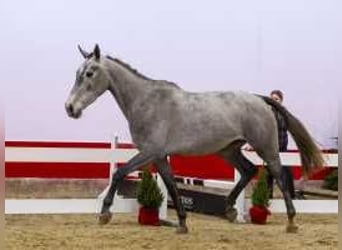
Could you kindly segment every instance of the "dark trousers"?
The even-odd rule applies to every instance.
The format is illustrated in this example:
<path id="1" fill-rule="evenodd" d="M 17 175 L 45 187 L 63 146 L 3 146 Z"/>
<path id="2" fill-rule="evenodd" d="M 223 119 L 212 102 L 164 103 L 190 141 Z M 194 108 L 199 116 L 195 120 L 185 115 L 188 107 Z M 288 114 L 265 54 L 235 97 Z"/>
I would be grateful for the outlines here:
<path id="1" fill-rule="evenodd" d="M 295 197 L 295 193 L 294 180 L 291 171 L 290 167 L 287 167 L 283 166 L 281 170 L 281 178 L 283 181 L 285 188 L 285 190 L 288 190 L 292 199 L 296 198 Z M 273 199 L 273 192 L 274 180 L 273 176 L 269 173 L 267 171 L 267 178 L 266 176 L 267 182 L 267 183 L 270 195 L 270 198 Z"/>

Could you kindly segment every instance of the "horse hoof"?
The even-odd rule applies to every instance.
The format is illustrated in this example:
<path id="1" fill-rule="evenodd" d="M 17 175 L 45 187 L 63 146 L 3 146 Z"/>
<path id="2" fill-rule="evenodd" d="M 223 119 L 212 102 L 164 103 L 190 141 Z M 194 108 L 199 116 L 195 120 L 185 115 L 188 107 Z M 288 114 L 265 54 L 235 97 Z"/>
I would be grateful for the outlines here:
<path id="1" fill-rule="evenodd" d="M 297 233 L 298 231 L 298 226 L 297 226 L 293 224 L 289 224 L 286 229 L 286 232 L 289 233 Z"/>
<path id="2" fill-rule="evenodd" d="M 99 223 L 100 225 L 104 225 L 109 223 L 112 217 L 112 213 L 110 212 L 107 212 L 100 214 L 99 219 Z"/>
<path id="3" fill-rule="evenodd" d="M 160 219 L 160 222 L 161 226 L 174 227 L 178 227 L 178 223 L 173 221 Z"/>
<path id="4" fill-rule="evenodd" d="M 177 227 L 176 233 L 179 234 L 187 234 L 188 232 L 188 228 L 185 226 L 181 226 Z"/>
<path id="5" fill-rule="evenodd" d="M 228 221 L 233 223 L 233 221 L 234 223 L 236 219 L 238 214 L 236 209 L 234 208 L 227 208 L 225 215 L 225 216 L 228 220 Z"/>

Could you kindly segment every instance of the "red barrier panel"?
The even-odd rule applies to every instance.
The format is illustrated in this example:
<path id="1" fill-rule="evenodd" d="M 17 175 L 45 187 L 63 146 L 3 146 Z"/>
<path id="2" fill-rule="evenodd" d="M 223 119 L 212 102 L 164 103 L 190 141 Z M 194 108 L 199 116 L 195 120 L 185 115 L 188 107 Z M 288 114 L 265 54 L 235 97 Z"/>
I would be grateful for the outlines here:
<path id="1" fill-rule="evenodd" d="M 110 163 L 66 163 L 40 162 L 7 162 L 5 165 L 5 174 L 6 178 L 56 178 L 67 179 L 71 178 L 82 179 L 99 179 L 103 178 L 107 179 L 109 175 L 109 169 Z"/>
<path id="2" fill-rule="evenodd" d="M 177 175 L 190 177 L 207 179 L 228 180 L 234 180 L 234 169 L 230 165 L 226 164 L 224 160 L 216 155 L 196 156 L 190 156 L 192 157 L 184 156 L 175 156 L 170 156 L 170 161 L 174 174 Z"/>
<path id="3" fill-rule="evenodd" d="M 45 141 L 47 142 L 41 141 L 6 141 L 5 143 L 5 147 L 36 147 L 57 148 L 111 148 L 111 143 L 99 142 L 51 142 Z"/>

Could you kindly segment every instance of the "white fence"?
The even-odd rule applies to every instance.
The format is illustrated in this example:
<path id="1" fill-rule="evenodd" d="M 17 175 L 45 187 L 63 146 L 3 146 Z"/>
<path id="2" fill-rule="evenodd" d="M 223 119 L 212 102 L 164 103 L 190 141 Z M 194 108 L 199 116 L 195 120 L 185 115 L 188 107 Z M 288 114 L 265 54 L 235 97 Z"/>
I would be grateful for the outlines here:
<path id="1" fill-rule="evenodd" d="M 118 149 L 70 148 L 54 148 L 36 147 L 32 148 L 28 147 L 5 147 L 5 162 L 74 162 L 111 163 L 110 170 L 109 185 L 111 181 L 110 177 L 115 170 L 114 165 L 118 162 L 126 162 L 136 154 L 138 150 L 132 149 Z M 5 199 L 5 214 L 54 214 L 77 213 L 99 213 L 104 196 L 109 186 L 108 187 L 95 199 Z M 139 205 L 135 199 L 124 198 L 116 194 L 111 211 L 115 213 L 126 213 L 137 212 Z M 167 216 L 167 190 L 160 176 L 156 175 L 157 182 L 165 198 L 160 209 L 160 218 L 165 219 Z"/>
<path id="2" fill-rule="evenodd" d="M 5 158 L 6 162 L 99 162 L 106 163 L 110 162 L 112 165 L 111 170 L 113 170 L 113 164 L 117 162 L 125 162 L 138 152 L 134 149 L 105 149 L 55 148 L 45 148 L 5 147 Z M 105 191 L 96 199 L 5 199 L 5 214 L 55 213 L 94 213 L 99 211 Z M 338 213 L 338 200 L 294 200 L 294 204 L 298 213 Z M 116 195 L 111 211 L 116 212 L 137 212 L 138 205 L 135 199 L 124 199 Z M 243 191 L 237 201 L 238 215 L 239 221 L 243 221 L 245 213 L 250 205 L 250 200 L 246 199 Z M 214 187 L 231 188 L 239 180 L 239 175 L 235 171 L 235 178 L 234 182 L 206 180 L 204 185 Z M 281 153 L 282 163 L 285 165 L 300 165 L 300 159 L 298 153 Z M 270 209 L 274 213 L 281 213 L 286 212 L 284 200 L 272 200 Z M 338 155 L 327 153 L 324 155 L 326 163 L 326 167 L 338 167 Z M 254 152 L 245 152 L 246 156 L 253 162 L 258 165 L 262 165 L 262 161 Z M 167 218 L 167 197 L 160 210 L 160 214 L 161 218 Z M 164 183 L 158 175 L 157 180 L 166 198 L 167 192 Z"/>

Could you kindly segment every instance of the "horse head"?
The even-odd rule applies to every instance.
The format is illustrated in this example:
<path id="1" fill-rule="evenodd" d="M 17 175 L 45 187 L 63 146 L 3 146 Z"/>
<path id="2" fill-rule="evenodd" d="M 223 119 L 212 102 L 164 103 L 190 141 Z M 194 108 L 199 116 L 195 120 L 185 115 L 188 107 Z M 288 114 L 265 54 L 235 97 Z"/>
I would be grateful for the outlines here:
<path id="1" fill-rule="evenodd" d="M 80 117 L 83 110 L 91 104 L 101 95 L 108 89 L 110 80 L 106 72 L 100 50 L 99 46 L 96 44 L 93 51 L 89 53 L 85 51 L 79 46 L 78 47 L 81 53 L 85 60 L 80 66 L 77 70 L 76 75 L 76 79 L 73 87 L 65 104 L 66 111 L 69 116 L 76 119 Z"/>

